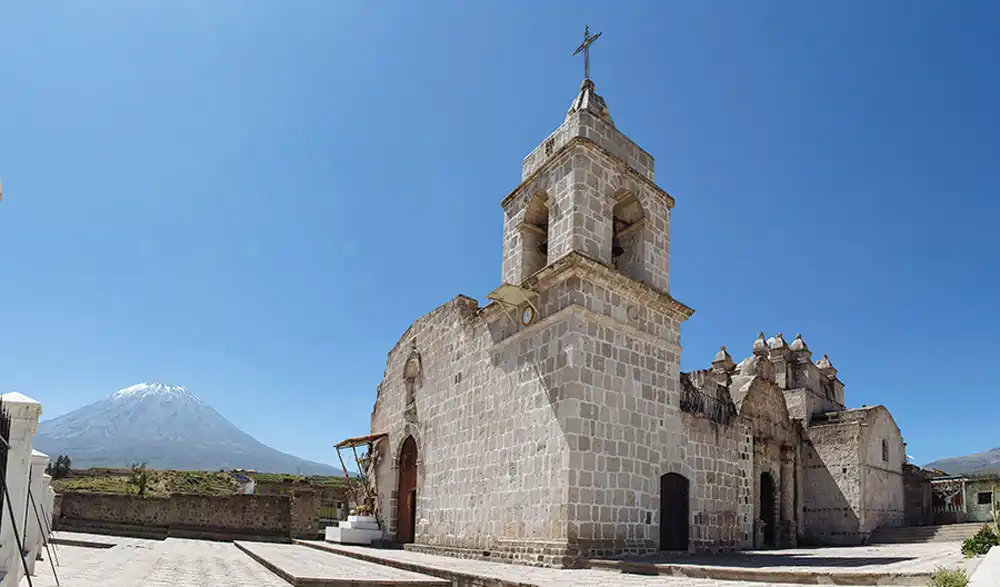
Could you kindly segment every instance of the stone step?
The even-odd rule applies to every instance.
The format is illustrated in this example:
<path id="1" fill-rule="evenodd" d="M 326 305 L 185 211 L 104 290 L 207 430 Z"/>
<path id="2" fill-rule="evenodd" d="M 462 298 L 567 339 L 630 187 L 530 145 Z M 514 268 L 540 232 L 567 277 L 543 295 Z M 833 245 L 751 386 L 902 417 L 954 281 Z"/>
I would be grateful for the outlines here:
<path id="1" fill-rule="evenodd" d="M 127 537 L 158 540 L 165 540 L 168 535 L 168 529 L 164 526 L 149 526 L 69 518 L 61 518 L 59 531 L 64 531 Z"/>
<path id="2" fill-rule="evenodd" d="M 230 542 L 238 540 L 289 543 L 291 539 L 286 535 L 269 535 L 252 533 L 236 532 L 230 529 L 222 529 L 180 526 L 170 526 L 167 531 L 167 537 L 172 538 L 179 538 L 226 542 Z"/>
<path id="3" fill-rule="evenodd" d="M 160 540 L 168 538 L 180 538 L 227 542 L 238 540 L 278 542 L 290 543 L 291 539 L 286 535 L 267 535 L 255 533 L 234 531 L 229 529 L 183 526 L 151 526 L 101 521 L 67 518 L 62 518 L 60 522 L 60 531 Z"/>
<path id="4" fill-rule="evenodd" d="M 910 543 L 935 542 L 960 542 L 975 535 L 982 527 L 983 523 L 965 523 L 946 525 L 887 528 L 880 528 L 871 535 L 870 543 L 875 544 Z"/>
<path id="5" fill-rule="evenodd" d="M 295 544 L 281 544 L 259 543 L 236 541 L 236 547 L 292 585 L 315 587 L 451 587 L 451 581 L 352 558 Z"/>
<path id="6" fill-rule="evenodd" d="M 105 534 L 98 535 L 87 533 L 83 533 L 67 530 L 53 531 L 50 539 L 50 543 L 57 546 L 74 546 L 85 548 L 109 549 L 118 545 L 119 541 L 112 536 Z"/>

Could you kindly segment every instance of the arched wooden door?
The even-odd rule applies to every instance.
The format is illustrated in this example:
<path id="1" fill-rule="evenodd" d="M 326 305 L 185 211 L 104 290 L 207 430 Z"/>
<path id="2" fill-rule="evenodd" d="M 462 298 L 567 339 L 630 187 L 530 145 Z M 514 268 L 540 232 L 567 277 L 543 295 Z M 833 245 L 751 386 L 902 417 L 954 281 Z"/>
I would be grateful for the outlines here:
<path id="1" fill-rule="evenodd" d="M 399 457 L 399 474 L 397 508 L 397 542 L 404 543 L 412 543 L 415 537 L 417 468 L 417 448 L 416 443 L 412 436 L 408 436 L 404 442 Z"/>
<path id="2" fill-rule="evenodd" d="M 661 476 L 660 533 L 660 549 L 668 551 L 687 551 L 689 542 L 689 481 L 682 475 L 675 473 L 668 473 Z"/>
<path id="3" fill-rule="evenodd" d="M 774 547 L 776 544 L 776 516 L 775 485 L 773 477 L 769 472 L 762 472 L 760 478 L 760 517 L 762 528 L 763 547 Z"/>

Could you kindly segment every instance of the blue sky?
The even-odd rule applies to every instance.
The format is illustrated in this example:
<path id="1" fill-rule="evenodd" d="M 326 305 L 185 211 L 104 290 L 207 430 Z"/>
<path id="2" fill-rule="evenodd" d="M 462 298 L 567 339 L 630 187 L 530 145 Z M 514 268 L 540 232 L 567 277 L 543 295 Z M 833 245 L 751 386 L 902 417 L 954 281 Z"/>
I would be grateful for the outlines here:
<path id="1" fill-rule="evenodd" d="M 317 461 L 336 462 L 331 443 L 365 432 L 387 352 L 412 321 L 460 292 L 482 300 L 500 281 L 501 199 L 519 183 L 521 159 L 560 123 L 582 79 L 582 59 L 571 57 L 587 23 L 603 34 L 592 54 L 592 75 L 619 128 L 657 158 L 657 182 L 677 200 L 672 219 L 672 295 L 697 310 L 682 332 L 684 370 L 706 367 L 721 343 L 744 357 L 758 331 L 804 334 L 817 358 L 826 351 L 846 384 L 849 405 L 886 403 L 919 462 L 998 447 L 996 400 L 1000 286 L 996 220 L 1000 210 L 1000 81 L 998 71 L 1000 3 L 960 1 L 652 2 L 162 1 L 5 3 L 0 10 L 0 172 L 6 189 L 0 209 L 0 385 L 42 400 L 49 418 L 146 379 L 185 385 L 238 425 L 270 445 Z"/>

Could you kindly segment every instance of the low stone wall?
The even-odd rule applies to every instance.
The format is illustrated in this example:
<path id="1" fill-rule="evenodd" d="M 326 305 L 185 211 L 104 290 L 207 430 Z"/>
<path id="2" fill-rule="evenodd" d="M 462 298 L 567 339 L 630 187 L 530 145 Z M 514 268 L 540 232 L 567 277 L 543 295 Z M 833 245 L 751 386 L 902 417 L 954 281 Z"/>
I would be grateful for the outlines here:
<path id="1" fill-rule="evenodd" d="M 53 502 L 52 517 L 51 526 L 53 530 L 59 530 L 59 520 L 61 516 L 61 512 L 62 494 L 55 494 Z"/>
<path id="2" fill-rule="evenodd" d="M 296 491 L 290 495 L 276 496 L 239 495 L 225 496 L 173 495 L 169 497 L 146 497 L 77 493 L 64 493 L 59 496 L 59 514 L 55 522 L 58 526 L 61 520 L 69 520 L 161 528 L 196 529 L 230 534 L 315 538 L 317 531 L 315 497 L 310 491 Z"/>

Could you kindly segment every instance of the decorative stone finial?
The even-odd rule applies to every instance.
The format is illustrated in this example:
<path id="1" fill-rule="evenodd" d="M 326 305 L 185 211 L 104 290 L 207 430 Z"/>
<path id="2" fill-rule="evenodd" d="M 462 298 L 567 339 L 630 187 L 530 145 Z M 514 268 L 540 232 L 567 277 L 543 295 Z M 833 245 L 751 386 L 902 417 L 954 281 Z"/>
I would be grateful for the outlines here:
<path id="1" fill-rule="evenodd" d="M 712 362 L 713 369 L 724 371 L 730 371 L 735 365 L 725 346 L 723 345 L 718 352 Z"/>
<path id="2" fill-rule="evenodd" d="M 587 111 L 594 115 L 599 117 L 614 126 L 614 124 L 607 106 L 603 98 L 596 93 L 594 81 L 586 79 L 582 82 L 580 91 L 574 100 L 567 114 L 567 118 L 579 111 Z"/>
<path id="3" fill-rule="evenodd" d="M 832 365 L 827 355 L 824 353 L 822 357 L 816 364 L 822 373 L 831 379 L 836 377 L 837 373 L 837 369 Z"/>
<path id="4" fill-rule="evenodd" d="M 765 336 L 764 332 L 760 332 L 757 338 L 753 344 L 753 354 L 766 354 L 768 349 L 768 345 Z"/>
<path id="5" fill-rule="evenodd" d="M 782 333 L 778 332 L 776 336 L 769 341 L 770 348 L 775 350 L 784 349 L 788 346 L 786 342 L 783 337 Z"/>
<path id="6" fill-rule="evenodd" d="M 803 339 L 800 333 L 796 335 L 796 336 L 792 343 L 791 342 L 790 349 L 793 351 L 807 351 L 809 350 L 807 345 Z"/>

